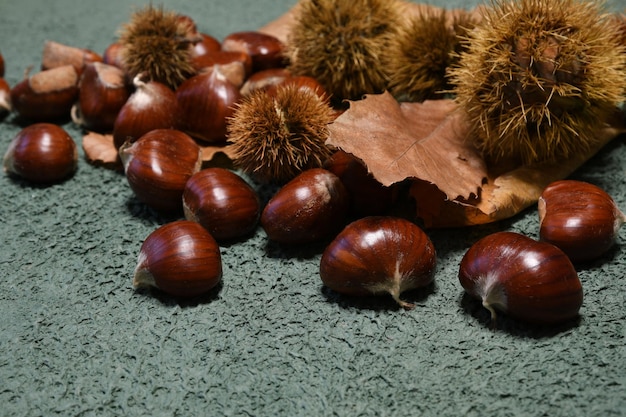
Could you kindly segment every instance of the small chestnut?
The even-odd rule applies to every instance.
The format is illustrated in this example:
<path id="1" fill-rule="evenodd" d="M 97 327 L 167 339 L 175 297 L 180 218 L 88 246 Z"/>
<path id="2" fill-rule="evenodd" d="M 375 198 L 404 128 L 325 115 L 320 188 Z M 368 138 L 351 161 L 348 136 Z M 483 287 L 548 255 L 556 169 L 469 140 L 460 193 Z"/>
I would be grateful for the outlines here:
<path id="1" fill-rule="evenodd" d="M 7 114 L 11 112 L 12 108 L 10 94 L 10 87 L 4 78 L 0 78 L 0 118 Z"/>
<path id="2" fill-rule="evenodd" d="M 133 142 L 143 135 L 154 129 L 171 129 L 175 127 L 178 106 L 175 92 L 164 84 L 154 81 L 144 80 L 144 74 L 139 74 L 132 80 L 135 89 L 118 112 L 113 127 L 113 135 L 114 145 L 118 149 L 127 141 Z"/>
<path id="3" fill-rule="evenodd" d="M 336 174 L 341 180 L 348 192 L 350 199 L 350 210 L 351 214 L 360 217 L 371 215 L 383 215 L 390 209 L 397 200 L 397 190 L 395 186 L 384 186 L 369 173 L 365 164 L 354 156 L 342 150 L 338 150 L 324 163 L 323 167 Z"/>
<path id="4" fill-rule="evenodd" d="M 145 134 L 133 143 L 127 142 L 120 148 L 119 152 L 127 180 L 131 188 L 139 200 L 159 212 L 170 213 L 182 211 L 182 196 L 187 180 L 201 168 L 202 156 L 201 150 L 194 140 L 184 133 L 173 129 L 155 129 Z"/>
<path id="5" fill-rule="evenodd" d="M 131 93 L 126 83 L 124 71 L 115 66 L 98 62 L 85 65 L 79 85 L 79 96 L 78 101 L 72 108 L 71 114 L 74 122 L 89 130 L 101 132 L 112 131 L 118 114 L 128 99 Z"/>
<path id="6" fill-rule="evenodd" d="M 135 289 L 154 287 L 170 295 L 177 297 L 192 297 L 202 295 L 217 286 L 221 280 L 222 274 L 221 254 L 217 243 L 207 230 L 197 223 L 185 220 L 179 220 L 161 226 L 148 235 L 141 246 L 133 278 L 133 285 Z"/>
<path id="7" fill-rule="evenodd" d="M 187 182 L 183 194 L 183 208 L 186 219 L 198 222 L 210 232 L 213 237 L 219 241 L 241 237 L 250 233 L 254 230 L 259 220 L 261 209 L 260 200 L 256 192 L 245 180 L 235 173 L 225 168 L 211 167 L 202 170 L 194 174 Z"/>
<path id="8" fill-rule="evenodd" d="M 538 210 L 540 222 L 540 240 L 554 244 L 566 253 L 573 262 L 589 261 L 598 258 L 610 249 L 614 242 L 620 228 L 626 220 L 626 215 L 620 211 L 612 197 L 602 189 L 590 183 L 573 180 L 561 180 L 552 183 L 546 187 L 539 198 L 538 205 Z"/>
<path id="9" fill-rule="evenodd" d="M 25 79 L 13 86 L 11 90 L 11 102 L 14 110 L 22 117 L 35 122 L 49 122 L 70 117 L 70 111 L 78 96 L 78 86 L 79 76 L 74 66 L 67 65 L 39 72 Z"/>
<path id="10" fill-rule="evenodd" d="M 19 132 L 10 144 L 4 156 L 3 166 L 6 172 L 36 183 L 54 183 L 66 178 L 76 170 L 78 155 L 77 147 L 74 141 L 64 129 L 57 125 L 46 123 L 37 123 L 26 127 Z"/>
<path id="11" fill-rule="evenodd" d="M 524 235 L 513 232 L 497 232 L 481 239 L 472 245 L 462 259 L 459 271 L 459 279 L 462 286 L 469 295 L 480 300 L 483 306 L 490 311 L 493 322 L 496 317 L 496 309 L 514 318 L 532 323 L 551 324 L 565 321 L 577 317 L 583 301 L 583 291 L 581 282 L 571 261 L 560 249 L 549 243 L 536 241 Z"/>
<path id="12" fill-rule="evenodd" d="M 273 86 L 283 83 L 284 81 L 292 76 L 288 69 L 284 68 L 272 68 L 253 73 L 250 77 L 247 78 L 241 89 L 242 95 L 247 96 L 251 94 L 254 91 L 262 89 L 265 90 L 269 89 Z"/>
<path id="13" fill-rule="evenodd" d="M 286 65 L 286 58 L 284 52 L 285 47 L 279 39 L 271 35 L 254 31 L 233 32 L 225 37 L 222 42 L 222 50 L 227 51 L 239 51 L 247 53 L 252 58 L 252 73 L 257 72 L 265 69 L 283 67 Z"/>
<path id="14" fill-rule="evenodd" d="M 238 87 L 231 82 L 224 74 L 219 66 L 214 66 L 209 69 L 186 80 L 179 86 L 176 92 L 179 112 L 176 127 L 193 137 L 208 143 L 222 142 L 226 141 L 228 119 L 232 116 L 235 110 L 234 105 L 242 98 Z"/>
<path id="15" fill-rule="evenodd" d="M 269 239 L 281 243 L 288 243 L 301 244 L 321 240 L 340 230 L 344 224 L 348 208 L 348 196 L 345 188 L 338 177 L 332 173 L 322 168 L 313 168 L 302 172 L 286 184 L 269 200 L 261 215 L 261 224 Z"/>
<path id="16" fill-rule="evenodd" d="M 360 296 L 389 293 L 399 305 L 407 310 L 413 308 L 414 304 L 401 300 L 399 295 L 408 290 L 424 287 L 433 282 L 436 263 L 436 251 L 430 239 L 416 224 L 404 219 L 388 216 L 372 216 L 359 219 L 346 226 L 329 245 L 323 253 L 320 263 L 320 277 L 327 287 L 341 294 Z"/>

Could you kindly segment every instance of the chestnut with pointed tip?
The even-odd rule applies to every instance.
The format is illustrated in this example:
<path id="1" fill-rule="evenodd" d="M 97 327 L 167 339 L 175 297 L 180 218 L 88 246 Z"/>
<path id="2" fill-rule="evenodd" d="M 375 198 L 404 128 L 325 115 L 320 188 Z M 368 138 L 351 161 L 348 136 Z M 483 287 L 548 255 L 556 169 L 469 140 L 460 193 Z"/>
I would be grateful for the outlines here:
<path id="1" fill-rule="evenodd" d="M 602 189 L 592 184 L 574 180 L 561 180 L 552 183 L 546 187 L 539 198 L 538 205 L 538 210 L 540 222 L 540 240 L 554 244 L 565 252 L 573 262 L 589 261 L 598 258 L 608 251 L 614 243 L 619 230 L 626 220 L 626 215 L 620 211 L 612 197 Z"/>
<path id="2" fill-rule="evenodd" d="M 436 263 L 436 251 L 430 239 L 416 224 L 404 219 L 388 216 L 369 216 L 355 221 L 346 226 L 329 245 L 323 253 L 320 263 L 320 276 L 324 285 L 336 292 L 343 294 L 357 296 L 384 294 L 390 294 L 399 305 L 406 309 L 412 309 L 415 305 L 401 299 L 399 295 L 408 290 L 424 287 L 433 282 Z"/>
<path id="3" fill-rule="evenodd" d="M 131 92 L 125 80 L 125 73 L 119 67 L 97 62 L 85 65 L 79 86 L 79 98 L 72 108 L 71 115 L 74 122 L 89 130 L 101 132 L 107 132 L 112 131 L 118 114 L 130 96 Z"/>
<path id="4" fill-rule="evenodd" d="M 332 173 L 322 168 L 313 168 L 302 172 L 286 184 L 269 200 L 261 215 L 261 224 L 269 239 L 281 243 L 288 243 L 299 244 L 317 241 L 323 239 L 340 230 L 344 224 L 348 208 L 348 196 L 345 188 L 338 177 Z"/>
<path id="5" fill-rule="evenodd" d="M 178 102 L 178 109 L 177 128 L 193 137 L 208 143 L 226 142 L 227 121 L 235 112 L 234 105 L 242 98 L 238 87 L 233 84 L 224 74 L 219 66 L 213 66 L 212 68 L 188 79 L 181 84 L 176 91 L 176 98 Z"/>
<path id="6" fill-rule="evenodd" d="M 180 220 L 163 225 L 151 233 L 143 242 L 139 254 L 133 277 L 133 286 L 137 289 L 154 287 L 170 295 L 177 297 L 192 297 L 204 294 L 217 286 L 222 279 L 222 269 L 221 256 L 218 244 L 208 231 L 196 222 Z"/>
<path id="7" fill-rule="evenodd" d="M 164 84 L 144 79 L 144 73 L 134 77 L 133 84 L 135 89 L 119 111 L 113 126 L 113 135 L 114 145 L 118 149 L 127 141 L 133 142 L 143 135 L 155 129 L 171 129 L 175 127 L 178 106 L 175 92 Z"/>
<path id="8" fill-rule="evenodd" d="M 217 241 L 242 237 L 250 233 L 256 228 L 261 212 L 261 202 L 255 190 L 241 177 L 228 169 L 216 167 L 210 167 L 202 170 L 193 175 L 187 182 L 183 194 L 183 208 L 186 219 L 198 222 L 210 232 Z"/>
<path id="9" fill-rule="evenodd" d="M 10 144 L 4 156 L 3 164 L 5 171 L 36 183 L 54 183 L 66 178 L 76 170 L 77 166 L 78 153 L 76 144 L 69 134 L 61 127 L 53 124 L 45 123 L 37 123 L 26 127 L 19 132 Z"/>
<path id="10" fill-rule="evenodd" d="M 496 320 L 496 310 L 520 320 L 534 323 L 551 324 L 562 322 L 577 317 L 583 301 L 583 288 L 575 269 L 569 258 L 557 247 L 545 242 L 540 242 L 515 232 L 497 232 L 481 239 L 472 245 L 462 259 L 459 271 L 459 280 L 462 286 L 469 295 L 480 300 L 483 306 L 490 311 L 492 320 Z"/>
<path id="11" fill-rule="evenodd" d="M 189 178 L 201 168 L 202 156 L 201 150 L 194 140 L 184 133 L 173 129 L 156 129 L 147 133 L 133 143 L 127 142 L 120 148 L 119 153 L 127 180 L 131 188 L 138 199 L 150 207 L 160 212 L 167 213 L 182 212 L 182 196 L 185 185 Z"/>
<path id="12" fill-rule="evenodd" d="M 67 65 L 39 72 L 21 81 L 11 89 L 11 101 L 13 108 L 20 116 L 35 122 L 51 122 L 70 117 L 70 111 L 78 96 L 78 74 L 74 66 Z"/>

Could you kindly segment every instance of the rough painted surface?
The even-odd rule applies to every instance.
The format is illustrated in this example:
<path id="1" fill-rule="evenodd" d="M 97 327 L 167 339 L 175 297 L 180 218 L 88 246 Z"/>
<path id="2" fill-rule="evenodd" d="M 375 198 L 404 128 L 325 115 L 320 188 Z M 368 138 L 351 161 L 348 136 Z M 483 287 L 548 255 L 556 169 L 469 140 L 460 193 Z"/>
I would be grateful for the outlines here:
<path id="1" fill-rule="evenodd" d="M 539 227 L 536 208 L 530 209 L 510 220 L 489 226 L 428 232 L 439 254 L 434 287 L 409 295 L 418 307 L 408 312 L 396 307 L 391 298 L 354 300 L 338 296 L 323 288 L 317 271 L 323 245 L 294 250 L 270 244 L 260 228 L 251 238 L 222 247 L 223 283 L 219 289 L 198 302 L 182 304 L 160 294 L 132 290 L 132 274 L 142 241 L 152 230 L 170 219 L 159 217 L 136 201 L 123 175 L 89 165 L 81 158 L 76 175 L 61 184 L 39 188 L 0 174 L 0 394 L 0 416 L 119 416 L 259 415 L 274 416 L 401 416 L 405 415 L 470 416 L 499 415 L 623 416 L 626 405 L 626 234 L 622 229 L 616 247 L 599 261 L 578 268 L 585 296 L 580 323 L 555 329 L 532 328 L 501 317 L 498 330 L 490 329 L 488 311 L 464 295 L 456 276 L 461 257 L 469 245 L 488 233 L 509 229 L 537 238 Z M 119 0 L 94 4 L 68 0 L 43 3 L 33 0 L 1 3 L 0 10 L 0 50 L 6 60 L 6 78 L 13 86 L 28 65 L 37 66 L 45 38 L 100 51 L 113 40 L 115 31 L 134 7 Z M 291 1 L 232 0 L 228 2 L 166 1 L 163 6 L 196 16 L 200 29 L 221 38 L 231 31 L 258 27 L 290 8 Z M 620 137 L 573 176 L 605 188 L 623 210 L 626 206 L 626 142 Z M 11 116 L 0 122 L 0 148 L 2 153 L 20 128 Z M 81 132 L 69 122 L 64 126 L 80 145 Z M 626 8 L 626 2 L 613 2 L 617 11 Z M 265 202 L 273 190 L 263 189 Z"/>

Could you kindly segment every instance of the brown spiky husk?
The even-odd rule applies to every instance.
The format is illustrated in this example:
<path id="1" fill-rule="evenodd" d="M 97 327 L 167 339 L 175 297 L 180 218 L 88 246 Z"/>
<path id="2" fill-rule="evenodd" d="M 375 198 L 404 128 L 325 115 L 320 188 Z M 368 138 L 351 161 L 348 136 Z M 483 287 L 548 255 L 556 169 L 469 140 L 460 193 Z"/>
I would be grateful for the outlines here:
<path id="1" fill-rule="evenodd" d="M 293 74 L 310 76 L 317 79 L 336 103 L 343 99 L 358 100 L 365 94 L 382 92 L 388 84 L 388 76 L 385 63 L 381 61 L 392 38 L 396 36 L 403 19 L 401 3 L 396 0 L 303 0 L 287 43 L 287 53 L 291 63 L 289 69 Z"/>
<path id="2" fill-rule="evenodd" d="M 505 160 L 525 164 L 543 161 L 554 162 L 587 151 L 594 142 L 596 133 L 608 116 L 623 99 L 626 79 L 624 75 L 625 62 L 624 49 L 617 41 L 615 20 L 603 12 L 599 3 L 576 0 L 524 0 L 514 1 L 494 0 L 490 7 L 485 8 L 481 23 L 472 32 L 467 41 L 467 51 L 461 54 L 459 65 L 450 72 L 459 105 L 466 110 L 474 124 L 478 146 L 489 160 L 497 161 Z"/>
<path id="3" fill-rule="evenodd" d="M 278 86 L 273 96 L 262 90 L 256 91 L 239 103 L 228 125 L 228 140 L 233 143 L 235 156 L 233 160 L 234 166 L 262 182 L 281 183 L 288 181 L 304 170 L 320 166 L 330 156 L 330 150 L 325 143 L 329 135 L 328 126 L 334 119 L 334 112 L 327 99 L 317 95 L 314 90 L 307 88 L 299 88 L 294 85 Z"/>
<path id="4" fill-rule="evenodd" d="M 174 89 L 183 81 L 196 73 L 192 61 L 190 44 L 198 40 L 192 24 L 188 19 L 181 19 L 177 13 L 166 11 L 161 7 L 155 7 L 149 5 L 133 13 L 129 23 L 125 24 L 121 29 L 118 41 L 122 46 L 122 54 L 124 66 L 131 78 L 140 73 L 145 73 L 150 80 L 163 83 Z"/>
<path id="5" fill-rule="evenodd" d="M 450 20 L 445 10 L 417 14 L 412 17 L 403 31 L 391 41 L 391 45 L 387 52 L 390 78 L 389 85 L 389 91 L 400 101 L 420 102 L 429 99 L 442 98 L 451 88 L 447 74 L 447 70 L 455 64 L 463 47 L 461 39 L 475 24 L 469 13 L 459 13 Z"/>

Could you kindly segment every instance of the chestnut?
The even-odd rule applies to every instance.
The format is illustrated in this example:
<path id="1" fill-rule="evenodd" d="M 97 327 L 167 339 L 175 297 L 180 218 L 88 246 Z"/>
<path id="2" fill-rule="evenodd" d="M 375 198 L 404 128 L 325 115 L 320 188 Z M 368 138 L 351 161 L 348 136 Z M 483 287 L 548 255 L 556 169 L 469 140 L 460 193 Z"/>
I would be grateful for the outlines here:
<path id="1" fill-rule="evenodd" d="M 286 58 L 284 52 L 285 47 L 279 39 L 269 34 L 253 31 L 243 31 L 231 33 L 222 40 L 222 50 L 227 51 L 239 51 L 247 53 L 251 57 L 252 63 L 252 73 L 257 72 L 265 69 L 282 67 L 286 66 Z"/>
<path id="2" fill-rule="evenodd" d="M 175 127 L 178 106 L 175 92 L 164 84 L 154 81 L 144 80 L 144 74 L 139 74 L 133 79 L 134 91 L 120 109 L 113 126 L 113 135 L 114 145 L 118 149 L 127 141 L 133 142 L 143 135 L 154 129 L 171 129 Z"/>
<path id="3" fill-rule="evenodd" d="M 222 279 L 222 272 L 221 256 L 218 244 L 208 231 L 196 222 L 180 220 L 163 225 L 150 233 L 141 246 L 133 277 L 133 286 L 137 289 L 154 287 L 170 295 L 177 297 L 192 297 L 201 295 L 216 287 Z"/>
<path id="4" fill-rule="evenodd" d="M 196 173 L 187 181 L 183 194 L 183 208 L 186 219 L 198 222 L 210 232 L 213 237 L 219 241 L 238 238 L 250 233 L 255 229 L 259 219 L 261 210 L 261 202 L 255 190 L 245 180 L 235 173 L 227 169 L 218 167 L 210 167 Z"/>
<path id="5" fill-rule="evenodd" d="M 496 309 L 514 318 L 532 323 L 551 324 L 562 322 L 577 317 L 583 301 L 583 289 L 575 268 L 566 254 L 554 245 L 534 240 L 524 235 L 513 232 L 497 232 L 481 239 L 472 245 L 462 258 L 459 271 L 459 280 L 462 286 L 469 295 L 481 301 L 483 306 L 490 311 L 492 320 L 496 320 Z"/>
<path id="6" fill-rule="evenodd" d="M 337 232 L 344 226 L 348 208 L 348 196 L 345 188 L 338 177 L 332 173 L 322 168 L 313 168 L 302 172 L 282 187 L 277 192 L 268 202 L 261 215 L 261 224 L 269 239 L 281 243 L 288 243 L 299 244 L 317 241 L 328 237 L 332 234 Z"/>
<path id="7" fill-rule="evenodd" d="M 131 188 L 138 199 L 150 207 L 162 213 L 173 213 L 182 211 L 182 196 L 187 180 L 201 168 L 202 156 L 201 150 L 194 140 L 184 133 L 173 129 L 156 129 L 147 133 L 134 142 L 127 142 L 120 148 L 119 152 L 127 180 Z"/>
<path id="8" fill-rule="evenodd" d="M 561 180 L 552 183 L 545 188 L 539 198 L 538 205 L 538 210 L 540 222 L 540 240 L 554 244 L 566 253 L 573 262 L 589 261 L 598 258 L 608 251 L 614 243 L 617 234 L 622 225 L 626 220 L 626 215 L 620 211 L 612 197 L 598 186 L 586 182 L 573 180 Z"/>
<path id="9" fill-rule="evenodd" d="M 414 304 L 401 300 L 399 295 L 408 290 L 424 287 L 433 282 L 436 263 L 436 252 L 431 240 L 421 228 L 406 219 L 388 216 L 370 216 L 356 220 L 345 227 L 328 246 L 323 253 L 320 263 L 320 277 L 325 286 L 338 293 L 355 296 L 390 294 L 399 305 L 406 309 L 412 309 Z"/>
<path id="10" fill-rule="evenodd" d="M 191 51 L 192 59 L 195 60 L 208 55 L 219 52 L 221 49 L 221 45 L 219 41 L 214 37 L 205 33 L 199 33 L 200 41 L 196 43 L 192 46 Z"/>
<path id="11" fill-rule="evenodd" d="M 234 113 L 234 106 L 241 98 L 239 88 L 232 83 L 222 72 L 218 66 L 214 66 L 207 71 L 194 76 L 184 81 L 176 91 L 176 98 L 178 102 L 178 116 L 176 128 L 185 132 L 195 138 L 208 143 L 225 142 L 227 131 L 227 121 Z"/>
<path id="12" fill-rule="evenodd" d="M 389 211 L 397 199 L 397 191 L 395 186 L 384 186 L 373 177 L 363 162 L 351 154 L 339 149 L 324 163 L 323 167 L 336 174 L 341 180 L 348 192 L 350 200 L 350 213 L 355 216 L 360 217 L 372 215 L 382 215 Z"/>
<path id="13" fill-rule="evenodd" d="M 131 93 L 126 83 L 124 71 L 115 66 L 98 62 L 85 65 L 79 85 L 79 96 L 78 101 L 72 108 L 71 114 L 74 122 L 89 130 L 101 132 L 112 131 L 118 114 L 128 99 Z"/>
<path id="14" fill-rule="evenodd" d="M 4 78 L 0 78 L 0 118 L 11 112 L 12 108 L 10 94 L 10 90 L 11 90 L 9 85 Z"/>
<path id="15" fill-rule="evenodd" d="M 14 109 L 20 116 L 35 122 L 50 122 L 70 117 L 70 111 L 78 96 L 78 74 L 74 66 L 67 65 L 39 72 L 21 81 L 11 89 L 11 102 Z"/>
<path id="16" fill-rule="evenodd" d="M 105 64 L 114 66 L 124 70 L 123 48 L 122 44 L 118 42 L 115 42 L 108 45 L 105 50 L 102 57 L 103 59 L 103 63 Z"/>
<path id="17" fill-rule="evenodd" d="M 288 69 L 284 68 L 272 68 L 266 70 L 258 71 L 247 78 L 241 89 L 242 95 L 247 96 L 251 94 L 254 91 L 262 89 L 266 90 L 273 86 L 280 84 L 292 76 Z"/>
<path id="18" fill-rule="evenodd" d="M 200 56 L 193 57 L 193 66 L 200 72 L 205 72 L 207 69 L 217 65 L 222 66 L 227 65 L 238 64 L 243 67 L 245 78 L 249 77 L 252 73 L 252 62 L 251 58 L 247 53 L 240 51 L 226 51 L 221 50 Z"/>
<path id="19" fill-rule="evenodd" d="M 69 134 L 61 127 L 54 124 L 44 123 L 37 123 L 26 127 L 19 132 L 10 144 L 4 156 L 3 166 L 6 172 L 36 183 L 54 183 L 66 178 L 76 170 L 77 166 L 78 153 L 76 144 Z"/>

